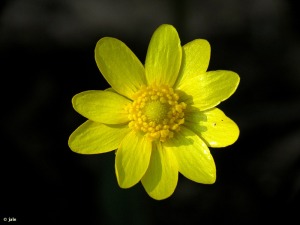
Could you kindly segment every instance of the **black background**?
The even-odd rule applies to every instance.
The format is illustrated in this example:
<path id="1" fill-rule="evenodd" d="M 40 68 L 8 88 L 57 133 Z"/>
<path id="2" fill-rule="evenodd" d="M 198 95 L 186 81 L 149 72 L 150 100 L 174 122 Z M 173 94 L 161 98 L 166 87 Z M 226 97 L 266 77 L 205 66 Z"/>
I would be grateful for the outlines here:
<path id="1" fill-rule="evenodd" d="M 299 218 L 300 184 L 300 33 L 298 16 L 299 6 L 297 1 L 279 0 L 205 0 L 201 1 L 191 0 L 184 1 L 134 0 L 127 1 L 117 0 L 1 0 L 0 10 L 1 140 L 1 174 L 0 223 L 5 223 L 5 218 L 15 218 L 17 224 L 101 224 L 105 225 L 210 224 L 234 225 L 253 224 L 269 224 L 281 221 L 286 225 Z M 197 38 L 208 39 L 212 48 L 209 70 L 225 69 L 235 71 L 240 75 L 241 83 L 234 95 L 219 106 L 223 111 L 239 125 L 241 134 L 237 142 L 230 147 L 211 150 L 217 165 L 217 182 L 213 185 L 197 184 L 181 176 L 175 192 L 168 200 L 156 201 L 148 197 L 141 184 L 125 190 L 118 187 L 114 172 L 114 153 L 87 156 L 75 154 L 68 148 L 67 141 L 69 136 L 85 119 L 74 111 L 71 104 L 72 96 L 84 90 L 103 89 L 109 86 L 98 71 L 94 58 L 94 48 L 97 41 L 104 36 L 116 37 L 126 43 L 143 63 L 152 33 L 162 22 L 176 26 L 183 44 Z"/>

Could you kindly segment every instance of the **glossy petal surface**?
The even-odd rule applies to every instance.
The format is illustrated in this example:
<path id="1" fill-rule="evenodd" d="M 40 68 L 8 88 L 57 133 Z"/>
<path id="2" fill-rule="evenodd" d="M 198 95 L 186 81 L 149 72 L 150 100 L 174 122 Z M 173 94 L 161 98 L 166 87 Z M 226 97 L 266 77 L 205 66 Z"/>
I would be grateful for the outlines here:
<path id="1" fill-rule="evenodd" d="M 71 150 L 77 153 L 84 154 L 95 154 L 108 152 L 117 149 L 123 139 L 130 131 L 127 125 L 107 125 L 90 121 L 88 120 L 80 126 L 70 135 L 68 143 Z"/>
<path id="2" fill-rule="evenodd" d="M 191 129 L 203 139 L 211 147 L 225 147 L 234 143 L 238 139 L 239 133 L 239 129 L 236 123 L 229 118 L 219 109 L 215 108 L 202 112 L 192 112 L 188 114 L 187 113 L 185 125 Z"/>
<path id="3" fill-rule="evenodd" d="M 182 60 L 181 67 L 175 87 L 180 87 L 182 83 L 187 80 L 206 72 L 209 64 L 211 50 L 210 45 L 208 41 L 203 39 L 196 39 L 186 44 L 181 48 L 183 49 L 182 56 Z"/>
<path id="4" fill-rule="evenodd" d="M 216 106 L 221 102 L 229 98 L 235 91 L 239 83 L 239 76 L 235 73 L 231 71 L 220 70 L 218 71 L 210 71 L 183 82 L 181 86 L 178 89 L 182 91 L 181 96 L 181 100 L 197 108 L 201 111 L 207 110 Z"/>
<path id="5" fill-rule="evenodd" d="M 181 63 L 181 57 L 182 51 L 178 34 L 176 30 L 173 26 L 167 25 L 161 25 L 154 33 L 151 39 L 148 49 L 145 64 L 146 76 L 148 84 L 156 83 L 157 85 L 163 84 L 168 85 L 172 87 L 176 80 L 178 75 Z"/>
<path id="6" fill-rule="evenodd" d="M 131 103 L 131 101 L 124 97 L 116 93 L 109 91 L 86 91 L 78 94 L 73 97 L 72 101 L 74 109 L 79 113 L 85 117 L 93 121 L 109 124 L 117 124 L 124 123 L 129 121 L 128 117 L 128 113 L 124 109 L 127 104 Z"/>
<path id="7" fill-rule="evenodd" d="M 95 51 L 95 59 L 99 69 L 104 77 L 112 87 L 115 90 L 119 93 L 129 98 L 132 98 L 132 96 L 141 86 L 146 84 L 144 67 L 137 57 L 135 55 L 124 43 L 117 39 L 108 37 L 106 37 L 99 40 L 96 46 Z"/>
<path id="8" fill-rule="evenodd" d="M 172 195 L 176 187 L 178 180 L 178 172 L 177 161 L 172 152 L 172 151 L 162 148 L 161 143 L 159 142 L 155 144 L 156 148 L 153 148 L 150 162 L 149 167 L 146 173 L 142 179 L 142 183 L 145 189 L 150 196 L 155 199 L 160 200 L 164 199 Z"/>
<path id="9" fill-rule="evenodd" d="M 115 165 L 116 172 L 117 178 L 119 185 L 123 188 L 127 188 L 131 187 L 140 181 L 144 175 L 149 165 L 152 147 L 152 143 L 148 139 L 143 136 L 131 131 L 123 140 L 120 146 L 117 151 Z"/>
<path id="10" fill-rule="evenodd" d="M 178 164 L 179 172 L 189 179 L 199 183 L 208 184 L 214 183 L 216 178 L 216 170 L 214 161 L 207 146 L 201 138 L 193 132 L 186 128 L 182 126 L 181 130 L 175 137 L 163 145 L 166 150 L 171 150 L 176 157 Z"/>

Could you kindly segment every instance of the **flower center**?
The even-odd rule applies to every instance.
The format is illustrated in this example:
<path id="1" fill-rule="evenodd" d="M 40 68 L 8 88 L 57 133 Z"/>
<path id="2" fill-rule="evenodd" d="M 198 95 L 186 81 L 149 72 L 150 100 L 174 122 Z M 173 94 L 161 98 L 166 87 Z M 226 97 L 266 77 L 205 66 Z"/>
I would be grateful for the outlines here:
<path id="1" fill-rule="evenodd" d="M 174 133 L 180 130 L 180 125 L 184 123 L 184 109 L 186 108 L 186 104 L 183 102 L 178 103 L 179 96 L 175 93 L 173 89 L 166 85 L 150 85 L 152 86 L 143 87 L 136 93 L 134 97 L 134 101 L 126 107 L 130 121 L 131 120 L 128 126 L 136 131 L 140 131 L 144 133 L 149 139 L 154 140 L 158 140 L 163 142 L 168 139 L 173 137 Z"/>
<path id="2" fill-rule="evenodd" d="M 167 104 L 162 102 L 158 100 L 154 100 L 156 101 L 149 101 L 145 106 L 143 110 L 142 110 L 144 114 L 145 114 L 149 121 L 153 121 L 157 123 L 161 123 L 164 118 L 166 117 L 169 110 L 169 108 Z"/>

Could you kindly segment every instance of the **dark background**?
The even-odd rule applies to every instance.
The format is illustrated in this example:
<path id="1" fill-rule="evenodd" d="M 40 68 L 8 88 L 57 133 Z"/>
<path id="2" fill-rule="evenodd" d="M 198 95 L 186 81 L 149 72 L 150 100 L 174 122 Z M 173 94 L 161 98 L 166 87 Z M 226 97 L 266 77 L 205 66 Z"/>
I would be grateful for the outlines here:
<path id="1" fill-rule="evenodd" d="M 298 18 L 299 8 L 298 1 L 284 0 L 189 0 L 185 1 L 135 0 L 0 0 L 0 10 L 1 140 L 1 172 L 0 224 L 4 218 L 15 218 L 17 224 L 70 224 L 103 225 L 218 224 L 226 225 L 265 224 L 281 221 L 286 225 L 299 218 L 300 196 L 300 26 Z M 104 36 L 116 37 L 126 43 L 143 63 L 152 33 L 162 23 L 172 24 L 177 28 L 183 44 L 197 38 L 207 39 L 211 43 L 212 53 L 209 70 L 225 69 L 237 72 L 241 78 L 241 83 L 234 95 L 219 106 L 223 111 L 239 125 L 241 134 L 237 142 L 230 147 L 211 150 L 217 165 L 217 182 L 213 185 L 197 184 L 181 176 L 175 193 L 167 200 L 156 201 L 148 197 L 141 184 L 125 190 L 118 187 L 114 172 L 114 153 L 87 156 L 74 153 L 68 148 L 67 141 L 69 136 L 85 119 L 74 111 L 71 104 L 72 96 L 84 90 L 103 89 L 109 86 L 98 71 L 94 58 L 94 48 L 97 41 Z"/>

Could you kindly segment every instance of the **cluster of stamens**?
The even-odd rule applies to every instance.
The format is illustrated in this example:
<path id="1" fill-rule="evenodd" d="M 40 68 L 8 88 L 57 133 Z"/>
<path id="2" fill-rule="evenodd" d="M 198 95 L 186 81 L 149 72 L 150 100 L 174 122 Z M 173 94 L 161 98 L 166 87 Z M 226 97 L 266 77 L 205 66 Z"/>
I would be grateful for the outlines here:
<path id="1" fill-rule="evenodd" d="M 183 102 L 178 102 L 179 98 L 178 94 L 176 94 L 172 88 L 166 85 L 152 85 L 143 87 L 136 93 L 133 100 L 135 100 L 130 104 L 126 108 L 130 121 L 128 126 L 136 131 L 140 131 L 144 133 L 149 139 L 154 140 L 158 140 L 163 142 L 168 139 L 173 137 L 175 131 L 180 131 L 180 125 L 184 123 L 184 109 L 186 108 L 186 104 Z"/>

